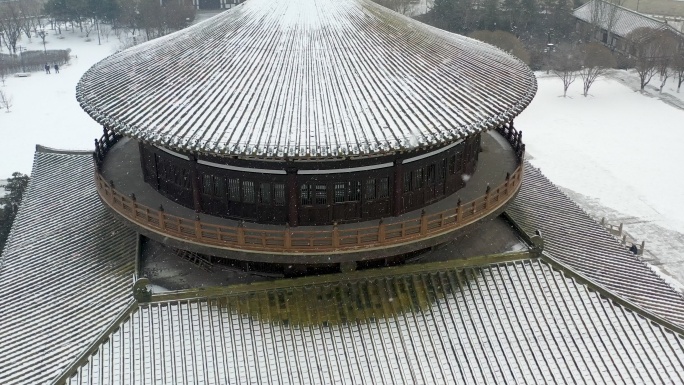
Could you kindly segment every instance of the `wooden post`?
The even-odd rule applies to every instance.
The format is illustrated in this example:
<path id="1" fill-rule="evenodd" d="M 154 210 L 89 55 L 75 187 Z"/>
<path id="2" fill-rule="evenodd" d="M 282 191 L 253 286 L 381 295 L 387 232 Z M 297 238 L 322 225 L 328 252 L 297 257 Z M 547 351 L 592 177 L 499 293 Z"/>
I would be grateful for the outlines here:
<path id="1" fill-rule="evenodd" d="M 335 247 L 339 247 L 340 245 L 339 232 L 337 222 L 334 222 L 333 224 L 332 237 L 332 246 Z"/>
<path id="2" fill-rule="evenodd" d="M 381 218 L 378 225 L 378 242 L 382 244 L 383 243 L 385 242 L 386 238 L 386 226 L 384 223 L 383 219 Z"/>
<path id="3" fill-rule="evenodd" d="M 165 230 L 165 226 L 164 209 L 162 205 L 161 204 L 159 208 L 158 215 L 159 225 L 162 230 Z"/>
<path id="4" fill-rule="evenodd" d="M 638 252 L 638 255 L 643 255 L 643 254 L 645 247 L 645 241 L 642 241 L 640 248 Z"/>
<path id="5" fill-rule="evenodd" d="M 403 178 L 404 174 L 403 169 L 404 169 L 402 160 L 394 160 L 394 177 L 393 196 L 392 215 L 397 216 L 401 214 L 403 210 L 402 197 L 403 199 L 403 189 L 404 183 Z"/>
<path id="6" fill-rule="evenodd" d="M 504 189 L 504 195 L 508 197 L 509 191 L 510 173 L 507 172 L 505 180 Z"/>
<path id="7" fill-rule="evenodd" d="M 288 222 L 289 226 L 295 227 L 298 225 L 299 203 L 299 199 L 297 177 L 297 168 L 289 168 L 286 170 L 287 174 L 287 181 L 288 203 Z"/>
<path id="8" fill-rule="evenodd" d="M 284 233 L 284 246 L 285 250 L 287 250 L 291 249 L 292 245 L 291 240 L 291 235 L 289 223 L 286 223 L 286 227 Z"/>
<path id="9" fill-rule="evenodd" d="M 198 240 L 201 240 L 202 238 L 202 234 L 201 223 L 199 215 L 196 215 L 195 220 L 195 235 Z"/>
<path id="10" fill-rule="evenodd" d="M 107 128 L 103 127 L 104 137 L 104 141 L 108 150 L 110 147 L 110 142 L 108 133 Z"/>
<path id="11" fill-rule="evenodd" d="M 427 234 L 427 219 L 426 214 L 424 208 L 421 212 L 420 223 L 420 234 L 423 235 Z"/>
<path id="12" fill-rule="evenodd" d="M 623 227 L 623 223 L 620 223 L 618 231 L 618 235 L 622 235 Z"/>
<path id="13" fill-rule="evenodd" d="M 457 224 L 460 220 L 461 221 L 463 213 L 462 208 L 462 202 L 460 198 L 459 198 L 457 202 L 456 213 L 457 217 L 456 218 L 456 222 Z"/>
<path id="14" fill-rule="evenodd" d="M 94 139 L 95 145 L 95 157 L 97 162 L 96 162 L 99 167 L 100 163 L 102 160 L 101 152 L 99 147 L 99 143 L 97 139 Z"/>
<path id="15" fill-rule="evenodd" d="M 203 212 L 202 208 L 201 185 L 200 180 L 201 176 L 197 169 L 197 158 L 194 156 L 190 156 L 190 174 L 192 190 L 193 202 L 193 207 L 196 213 Z"/>
<path id="16" fill-rule="evenodd" d="M 134 193 L 131 193 L 131 194 L 130 198 L 132 202 L 133 218 L 137 218 L 137 208 L 136 197 Z"/>
<path id="17" fill-rule="evenodd" d="M 489 205 L 490 192 L 491 190 L 489 183 L 486 188 L 486 190 L 484 198 L 484 209 L 487 209 Z"/>
<path id="18" fill-rule="evenodd" d="M 241 221 L 238 225 L 237 230 L 237 237 L 238 245 L 244 245 L 245 243 L 245 237 L 244 226 L 244 222 Z"/>

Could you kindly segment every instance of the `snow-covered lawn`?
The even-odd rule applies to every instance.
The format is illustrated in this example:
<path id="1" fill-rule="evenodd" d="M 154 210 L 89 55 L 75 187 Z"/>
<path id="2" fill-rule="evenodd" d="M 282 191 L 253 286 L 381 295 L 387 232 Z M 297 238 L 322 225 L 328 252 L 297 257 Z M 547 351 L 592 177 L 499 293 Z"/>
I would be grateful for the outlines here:
<path id="1" fill-rule="evenodd" d="M 591 197 L 599 198 L 603 204 L 619 211 L 645 218 L 660 216 L 674 229 L 684 233 L 684 180 L 680 177 L 684 163 L 684 112 L 657 99 L 633 91 L 616 80 L 603 78 L 593 86 L 588 97 L 581 96 L 581 85 L 578 81 L 571 86 L 568 98 L 559 97 L 562 93 L 562 83 L 556 78 L 540 78 L 537 97 L 517 120 L 517 128 L 524 130 L 523 138 L 534 165 L 540 168 L 555 183 Z"/>
<path id="2" fill-rule="evenodd" d="M 101 127 L 82 111 L 75 98 L 75 88 L 79 79 L 88 68 L 105 57 L 113 53 L 120 44 L 117 38 L 112 34 L 107 42 L 103 40 L 102 45 L 98 45 L 96 36 L 92 41 L 86 42 L 79 32 L 64 32 L 60 36 L 51 31 L 47 31 L 51 34 L 46 39 L 47 49 L 71 49 L 71 64 L 61 67 L 59 75 L 52 72 L 49 76 L 43 72 L 34 72 L 27 78 L 7 77 L 5 88 L 0 85 L 3 91 L 12 97 L 14 106 L 9 114 L 0 109 L 0 178 L 5 178 L 15 171 L 30 173 L 36 144 L 63 149 L 94 149 L 93 139 L 102 135 Z M 24 37 L 20 44 L 31 50 L 43 50 L 41 38 L 34 38 L 31 43 Z"/>
<path id="3" fill-rule="evenodd" d="M 627 230 L 634 238 L 647 241 L 647 259 L 684 283 L 684 234 L 684 180 L 681 176 L 684 165 L 684 110 L 673 106 L 681 96 L 676 94 L 664 95 L 671 104 L 659 99 L 660 95 L 651 87 L 650 95 L 634 91 L 632 87 L 636 88 L 634 76 L 626 71 L 617 71 L 609 77 L 598 80 L 586 98 L 581 96 L 582 84 L 577 81 L 570 87 L 567 98 L 562 98 L 562 85 L 559 79 L 539 74 L 539 91 L 533 102 L 516 121 L 517 128 L 524 130 L 523 139 L 527 147 L 528 157 L 547 177 L 560 186 L 590 214 L 599 220 L 602 216 L 615 223 L 624 222 Z"/>
<path id="4" fill-rule="evenodd" d="M 652 88 L 659 82 L 654 78 L 648 96 L 633 90 L 637 83 L 634 75 L 625 71 L 615 71 L 609 77 L 598 80 L 587 99 L 580 95 L 581 87 L 579 80 L 571 86 L 567 98 L 563 98 L 560 80 L 540 74 L 538 94 L 530 106 L 516 121 L 516 126 L 524 131 L 523 139 L 527 144 L 528 158 L 595 218 L 605 217 L 614 222 L 625 222 L 627 231 L 638 240 L 646 239 L 649 260 L 684 283 L 684 230 L 684 182 L 681 177 L 684 164 L 684 111 L 672 105 L 684 106 L 684 94 L 675 94 L 670 80 L 665 90 L 670 94 L 660 95 Z M 12 113 L 0 113 L 0 179 L 10 176 L 13 171 L 30 173 L 35 144 L 64 149 L 93 149 L 93 139 L 101 135 L 101 128 L 81 110 L 75 99 L 75 87 L 81 75 L 93 64 L 115 51 L 121 45 L 114 35 L 98 47 L 97 39 L 88 42 L 77 32 L 65 32 L 63 40 L 49 34 L 47 41 L 50 48 L 72 48 L 72 64 L 62 68 L 59 74 L 34 73 L 28 78 L 9 78 L 3 90 L 14 98 Z M 20 42 L 31 49 L 43 49 L 39 38 L 31 42 Z"/>

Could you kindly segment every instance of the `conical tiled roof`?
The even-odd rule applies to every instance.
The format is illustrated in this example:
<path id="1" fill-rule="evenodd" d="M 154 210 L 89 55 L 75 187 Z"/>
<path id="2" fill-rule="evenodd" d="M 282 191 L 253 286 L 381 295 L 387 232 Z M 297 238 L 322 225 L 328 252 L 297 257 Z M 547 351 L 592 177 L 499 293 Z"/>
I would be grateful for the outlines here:
<path id="1" fill-rule="evenodd" d="M 517 115 L 530 103 L 536 91 L 536 80 L 527 66 L 517 59 L 489 45 L 425 25 L 366 0 L 249 0 L 244 4 L 184 30 L 113 55 L 92 67 L 82 78 L 77 88 L 77 97 L 83 108 L 97 121 L 125 135 L 166 147 L 200 153 L 297 159 L 366 155 L 424 148 L 449 142 L 492 127 Z"/>

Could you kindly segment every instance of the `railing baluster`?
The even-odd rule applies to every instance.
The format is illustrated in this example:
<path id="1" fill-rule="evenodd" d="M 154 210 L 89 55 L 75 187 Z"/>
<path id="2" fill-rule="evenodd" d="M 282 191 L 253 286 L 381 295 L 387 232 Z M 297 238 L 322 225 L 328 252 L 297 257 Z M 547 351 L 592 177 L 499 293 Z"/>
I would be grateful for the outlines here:
<path id="1" fill-rule="evenodd" d="M 336 248 L 340 247 L 340 238 L 339 233 L 338 226 L 336 222 L 333 223 L 332 236 L 332 246 Z M 358 237 L 357 239 L 357 244 L 358 242 Z"/>
<path id="2" fill-rule="evenodd" d="M 243 224 L 242 222 L 238 225 L 237 230 L 237 235 L 238 245 L 244 245 L 245 243 L 245 236 Z"/>

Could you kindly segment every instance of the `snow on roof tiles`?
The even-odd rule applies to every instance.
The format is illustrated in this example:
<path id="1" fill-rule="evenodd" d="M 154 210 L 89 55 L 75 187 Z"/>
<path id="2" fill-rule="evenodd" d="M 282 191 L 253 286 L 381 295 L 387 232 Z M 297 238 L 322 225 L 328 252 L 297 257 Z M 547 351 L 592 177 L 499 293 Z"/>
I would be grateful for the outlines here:
<path id="1" fill-rule="evenodd" d="M 453 268 L 381 277 L 285 287 L 235 294 L 228 290 L 216 297 L 143 304 L 84 362 L 67 384 L 134 383 L 211 383 L 368 384 L 593 383 L 645 383 L 682 382 L 684 351 L 678 335 L 609 301 L 541 261 L 529 260 L 457 270 Z"/>
<path id="2" fill-rule="evenodd" d="M 615 294 L 636 304 L 646 310 L 680 326 L 684 326 L 684 296 L 677 292 L 653 271 L 644 261 L 627 250 L 604 228 L 589 216 L 575 203 L 564 194 L 537 169 L 526 162 L 522 186 L 518 195 L 507 208 L 506 212 L 519 224 L 526 233 L 533 234 L 535 230 L 540 230 L 545 240 L 545 252 L 552 258 L 571 267 Z"/>
<path id="3" fill-rule="evenodd" d="M 366 0 L 251 0 L 204 22 L 113 55 L 92 67 L 82 78 L 77 88 L 77 98 L 86 112 L 99 122 L 125 135 L 175 149 L 201 153 L 297 159 L 365 155 L 423 148 L 452 141 L 490 128 L 519 114 L 531 101 L 536 91 L 536 79 L 527 66 L 517 59 L 489 45 L 425 25 Z"/>
<path id="4" fill-rule="evenodd" d="M 40 148 L 36 152 L 30 182 L 0 262 L 0 384 L 44 384 L 53 381 L 64 367 L 71 363 L 110 321 L 132 301 L 131 284 L 135 268 L 136 234 L 114 218 L 103 206 L 96 192 L 92 177 L 93 163 L 92 153 L 62 153 Z"/>

